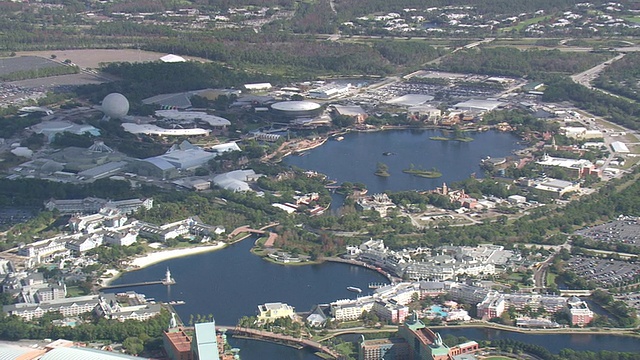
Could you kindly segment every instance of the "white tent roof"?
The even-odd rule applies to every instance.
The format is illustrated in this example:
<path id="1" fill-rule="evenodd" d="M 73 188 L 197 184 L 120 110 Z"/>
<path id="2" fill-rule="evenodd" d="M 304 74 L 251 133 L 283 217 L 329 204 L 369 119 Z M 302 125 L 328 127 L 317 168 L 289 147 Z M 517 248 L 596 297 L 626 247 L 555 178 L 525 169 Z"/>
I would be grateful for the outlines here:
<path id="1" fill-rule="evenodd" d="M 186 62 L 186 59 L 180 56 L 172 54 L 168 54 L 160 58 L 161 61 L 169 63 L 182 62 Z"/>

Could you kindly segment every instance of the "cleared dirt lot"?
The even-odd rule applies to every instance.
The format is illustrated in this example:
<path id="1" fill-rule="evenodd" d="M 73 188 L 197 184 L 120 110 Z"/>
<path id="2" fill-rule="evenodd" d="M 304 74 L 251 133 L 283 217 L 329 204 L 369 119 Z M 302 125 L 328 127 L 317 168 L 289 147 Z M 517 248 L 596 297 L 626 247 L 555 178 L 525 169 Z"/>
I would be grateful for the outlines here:
<path id="1" fill-rule="evenodd" d="M 131 49 L 81 49 L 83 50 L 35 51 L 18 52 L 17 56 L 37 56 L 45 58 L 50 58 L 52 54 L 56 56 L 56 61 L 60 61 L 69 60 L 82 68 L 98 68 L 100 63 L 119 62 L 140 62 L 157 61 L 163 56 L 168 54 Z M 208 60 L 195 57 L 184 57 L 189 60 L 204 62 L 209 62 Z"/>

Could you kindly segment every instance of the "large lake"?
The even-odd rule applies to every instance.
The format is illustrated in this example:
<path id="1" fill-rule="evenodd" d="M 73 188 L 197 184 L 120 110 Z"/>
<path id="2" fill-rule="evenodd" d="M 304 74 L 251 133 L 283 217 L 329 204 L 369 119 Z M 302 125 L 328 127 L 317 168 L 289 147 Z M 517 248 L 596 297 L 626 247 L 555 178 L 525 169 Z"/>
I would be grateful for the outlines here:
<path id="1" fill-rule="evenodd" d="M 167 287 L 158 285 L 135 288 L 124 288 L 111 291 L 116 292 L 131 290 L 143 293 L 159 301 L 184 300 L 187 304 L 174 307 L 186 324 L 192 314 L 215 315 L 216 324 L 234 326 L 241 316 L 255 315 L 258 304 L 269 302 L 285 302 L 295 307 L 297 311 L 307 311 L 315 304 L 354 297 L 353 293 L 346 290 L 347 285 L 367 289 L 368 283 L 385 281 L 384 277 L 374 271 L 346 264 L 332 263 L 310 266 L 283 266 L 269 263 L 249 253 L 255 239 L 250 238 L 219 251 L 170 260 L 121 276 L 114 284 L 159 280 L 163 278 L 166 268 L 170 268 L 177 284 Z M 510 134 L 491 132 L 471 134 L 475 141 L 467 143 L 434 141 L 428 137 L 440 135 L 439 131 L 410 131 L 406 130 L 369 133 L 352 133 L 345 135 L 345 141 L 332 140 L 302 156 L 289 156 L 284 162 L 303 168 L 319 171 L 338 181 L 364 182 L 371 192 L 432 189 L 444 182 L 461 181 L 474 172 L 478 176 L 484 175 L 478 164 L 483 157 L 505 157 L 521 147 L 517 143 L 518 139 Z M 535 335 L 474 328 L 441 329 L 442 334 L 453 334 L 475 340 L 510 338 L 541 345 L 556 353 L 564 347 L 580 350 L 619 350 L 640 352 L 640 341 L 634 338 L 609 335 L 565 334 Z M 230 338 L 230 344 L 241 349 L 242 360 L 275 360 L 286 359 L 305 360 L 320 359 L 308 350 L 298 350 L 270 343 Z M 436 167 L 444 174 L 440 179 L 424 179 L 402 173 L 410 164 L 427 169 Z M 378 161 L 388 165 L 391 177 L 380 178 L 373 175 Z M 394 152 L 393 156 L 384 156 L 383 152 Z"/>
<path id="2" fill-rule="evenodd" d="M 464 180 L 474 172 L 478 178 L 484 175 L 479 162 L 488 155 L 493 158 L 511 156 L 513 151 L 524 148 L 518 142 L 518 138 L 512 134 L 493 131 L 468 134 L 475 140 L 470 142 L 444 141 L 431 140 L 430 137 L 443 135 L 439 130 L 391 130 L 375 132 L 355 132 L 346 134 L 343 141 L 329 140 L 322 146 L 304 153 L 304 156 L 293 155 L 285 158 L 284 163 L 326 174 L 329 178 L 338 182 L 361 182 L 367 185 L 370 193 L 378 193 L 387 190 L 395 191 L 412 190 L 430 190 L 447 183 Z M 417 168 L 430 169 L 435 167 L 444 175 L 440 178 L 432 179 L 418 177 L 401 172 L 412 164 Z M 379 177 L 374 174 L 378 161 L 388 165 L 390 177 Z M 386 157 L 384 153 L 394 153 Z"/>
<path id="3" fill-rule="evenodd" d="M 184 300 L 187 304 L 174 306 L 179 315 L 187 324 L 191 314 L 214 315 L 217 324 L 234 326 L 241 316 L 255 315 L 258 304 L 280 301 L 295 306 L 297 311 L 308 311 L 314 304 L 325 303 L 344 298 L 353 298 L 354 294 L 346 290 L 346 286 L 356 286 L 366 290 L 369 283 L 385 281 L 384 277 L 376 272 L 364 268 L 338 263 L 329 263 L 311 266 L 283 266 L 270 263 L 250 253 L 254 238 L 249 238 L 219 251 L 170 260 L 136 271 L 124 274 L 113 284 L 130 283 L 154 280 L 163 278 L 166 268 L 170 268 L 177 283 L 169 287 L 158 285 L 110 290 L 115 293 L 131 290 L 143 293 L 159 301 Z M 475 328 L 439 329 L 443 335 L 450 334 L 475 340 L 509 338 L 539 344 L 554 352 L 566 347 L 578 350 L 609 350 L 640 351 L 640 342 L 636 338 L 608 335 L 564 334 L 534 335 Z M 318 359 L 312 351 L 295 349 L 263 342 L 230 338 L 230 345 L 240 348 L 243 360 L 277 360 L 284 359 L 307 360 Z"/>

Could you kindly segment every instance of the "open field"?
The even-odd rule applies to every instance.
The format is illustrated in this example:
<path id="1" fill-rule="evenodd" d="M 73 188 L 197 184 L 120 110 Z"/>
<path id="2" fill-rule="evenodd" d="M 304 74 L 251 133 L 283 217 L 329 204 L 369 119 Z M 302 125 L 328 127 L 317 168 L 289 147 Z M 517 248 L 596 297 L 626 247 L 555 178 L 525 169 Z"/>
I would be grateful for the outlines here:
<path id="1" fill-rule="evenodd" d="M 64 61 L 68 59 L 73 63 L 84 69 L 89 68 L 98 68 L 100 63 L 121 62 L 142 62 L 157 61 L 163 56 L 168 54 L 132 49 L 83 49 L 79 50 L 64 50 L 42 51 L 32 51 L 18 52 L 17 56 L 36 56 L 49 59 L 51 55 L 55 55 L 57 61 Z M 185 56 L 185 59 L 203 62 L 208 62 L 208 60 L 201 58 Z"/>

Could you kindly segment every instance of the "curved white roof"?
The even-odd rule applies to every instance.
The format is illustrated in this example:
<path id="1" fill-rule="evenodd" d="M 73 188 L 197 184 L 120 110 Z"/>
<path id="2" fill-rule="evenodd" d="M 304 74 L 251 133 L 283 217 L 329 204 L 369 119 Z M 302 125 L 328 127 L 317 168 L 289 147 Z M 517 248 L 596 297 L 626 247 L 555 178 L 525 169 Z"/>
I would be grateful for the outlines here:
<path id="1" fill-rule="evenodd" d="M 250 170 L 237 170 L 221 174 L 214 177 L 213 181 L 215 185 L 224 189 L 236 192 L 249 191 L 252 190 L 247 182 L 248 177 L 252 177 L 256 175 L 253 170 L 249 169 Z"/>
<path id="2" fill-rule="evenodd" d="M 119 353 L 84 348 L 72 347 L 59 347 L 61 348 L 56 348 L 48 352 L 39 359 L 44 360 L 121 360 L 126 359 L 130 360 L 145 359 L 140 357 L 131 356 Z"/>
<path id="3" fill-rule="evenodd" d="M 17 359 L 21 356 L 35 351 L 34 349 L 22 347 L 9 347 L 5 345 L 5 346 L 0 347 L 0 360 L 12 360 Z"/>
<path id="4" fill-rule="evenodd" d="M 136 134 L 156 135 L 163 136 L 194 136 L 207 135 L 211 132 L 209 130 L 200 128 L 176 129 L 167 129 L 159 127 L 155 125 L 145 124 L 123 123 L 122 125 L 124 129 L 128 132 Z"/>
<path id="5" fill-rule="evenodd" d="M 166 118 L 176 120 L 184 120 L 191 121 L 200 120 L 208 123 L 212 126 L 227 126 L 231 124 L 229 120 L 218 116 L 208 114 L 204 112 L 194 111 L 163 110 L 155 110 L 155 115 L 162 118 Z"/>
<path id="6" fill-rule="evenodd" d="M 310 111 L 314 110 L 319 109 L 321 105 L 317 103 L 308 101 L 285 101 L 281 102 L 275 103 L 271 105 L 272 109 L 283 111 Z"/>

